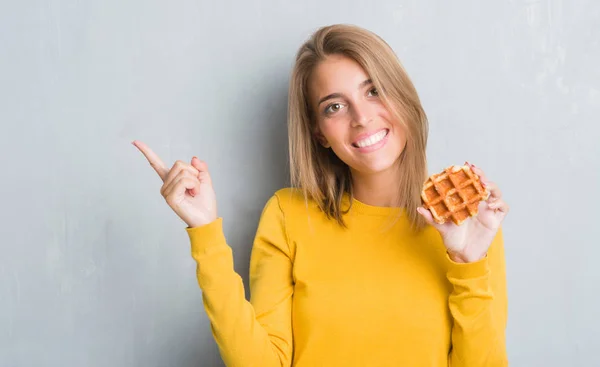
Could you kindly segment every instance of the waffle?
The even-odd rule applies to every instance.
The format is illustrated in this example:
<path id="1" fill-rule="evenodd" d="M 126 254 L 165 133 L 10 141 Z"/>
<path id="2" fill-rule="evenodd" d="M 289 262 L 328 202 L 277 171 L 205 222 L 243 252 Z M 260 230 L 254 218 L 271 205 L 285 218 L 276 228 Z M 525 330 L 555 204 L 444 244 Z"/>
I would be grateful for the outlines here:
<path id="1" fill-rule="evenodd" d="M 457 225 L 462 224 L 467 218 L 477 215 L 479 202 L 485 200 L 489 197 L 489 191 L 482 186 L 479 177 L 467 166 L 452 166 L 439 173 L 431 175 L 425 182 L 422 189 L 421 196 L 424 208 L 429 209 L 432 214 L 434 221 L 440 224 L 445 223 L 449 219 Z"/>

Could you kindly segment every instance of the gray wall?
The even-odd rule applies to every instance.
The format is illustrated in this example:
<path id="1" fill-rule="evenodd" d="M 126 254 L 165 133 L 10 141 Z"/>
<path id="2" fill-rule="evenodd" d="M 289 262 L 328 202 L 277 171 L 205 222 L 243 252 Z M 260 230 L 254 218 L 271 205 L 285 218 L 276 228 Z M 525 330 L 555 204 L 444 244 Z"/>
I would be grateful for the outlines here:
<path id="1" fill-rule="evenodd" d="M 221 366 L 201 300 L 185 227 L 158 194 L 162 182 L 130 142 L 137 138 L 147 143 L 168 163 L 197 156 L 209 162 L 228 239 L 234 250 L 237 271 L 247 280 L 251 243 L 262 206 L 274 190 L 287 184 L 286 98 L 287 79 L 297 47 L 317 26 L 341 22 L 359 24 L 382 35 L 398 53 L 419 90 L 431 122 L 429 153 L 431 171 L 468 160 L 483 168 L 499 184 L 513 210 L 505 221 L 510 306 L 508 344 L 511 366 L 600 366 L 600 285 L 599 167 L 600 63 L 600 2 L 594 0 L 432 1 L 337 1 L 329 0 L 233 2 L 201 1 L 16 1 L 2 0 L 0 7 L 0 194 L 0 366 Z"/>

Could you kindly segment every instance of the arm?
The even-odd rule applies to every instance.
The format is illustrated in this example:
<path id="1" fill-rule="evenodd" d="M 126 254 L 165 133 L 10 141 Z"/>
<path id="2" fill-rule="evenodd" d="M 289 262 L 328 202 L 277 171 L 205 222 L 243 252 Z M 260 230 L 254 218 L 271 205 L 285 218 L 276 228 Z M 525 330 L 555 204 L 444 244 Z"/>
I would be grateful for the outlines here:
<path id="1" fill-rule="evenodd" d="M 252 304 L 246 300 L 242 278 L 234 271 L 232 250 L 226 243 L 222 228 L 222 218 L 201 227 L 186 229 L 190 237 L 193 257 L 197 263 L 197 279 L 202 292 L 204 306 L 211 324 L 212 332 L 220 351 L 223 360 L 227 366 L 290 366 L 292 354 L 291 310 L 293 289 L 292 262 L 284 225 L 284 219 L 277 197 L 273 196 L 267 203 L 261 216 L 252 251 L 250 265 L 250 284 L 252 299 Z"/>
<path id="2" fill-rule="evenodd" d="M 454 262 L 448 258 L 450 263 L 447 275 L 448 279 L 452 285 L 452 291 L 449 297 L 449 307 L 454 321 L 452 331 L 452 346 L 449 356 L 448 364 L 452 367 L 485 367 L 508 366 L 505 339 L 505 331 L 507 320 L 507 297 L 504 246 L 502 233 L 500 229 L 490 247 L 487 256 L 477 262 L 461 264 Z"/>

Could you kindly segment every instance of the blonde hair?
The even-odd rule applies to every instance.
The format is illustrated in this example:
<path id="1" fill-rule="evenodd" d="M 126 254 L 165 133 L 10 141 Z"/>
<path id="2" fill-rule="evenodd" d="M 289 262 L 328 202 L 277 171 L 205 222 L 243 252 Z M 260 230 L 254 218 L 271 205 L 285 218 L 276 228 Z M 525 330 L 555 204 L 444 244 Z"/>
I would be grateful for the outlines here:
<path id="1" fill-rule="evenodd" d="M 331 149 L 324 148 L 317 140 L 313 134 L 316 122 L 308 97 L 308 83 L 313 69 L 329 55 L 341 55 L 352 59 L 358 63 L 370 77 L 383 102 L 406 132 L 406 145 L 398 162 L 401 176 L 398 186 L 399 193 L 398 206 L 405 209 L 413 228 L 422 229 L 426 223 L 416 210 L 421 204 L 421 188 L 427 176 L 426 159 L 426 148 L 428 132 L 428 121 L 415 88 L 399 60 L 389 45 L 376 34 L 356 26 L 339 24 L 320 28 L 299 48 L 289 84 L 288 111 L 288 129 L 290 170 L 292 186 L 301 189 L 306 199 L 312 198 L 329 218 L 333 218 L 344 227 L 343 215 L 351 208 L 342 209 L 343 197 L 346 192 L 352 204 L 353 195 L 351 175 L 349 167 L 339 159 Z"/>

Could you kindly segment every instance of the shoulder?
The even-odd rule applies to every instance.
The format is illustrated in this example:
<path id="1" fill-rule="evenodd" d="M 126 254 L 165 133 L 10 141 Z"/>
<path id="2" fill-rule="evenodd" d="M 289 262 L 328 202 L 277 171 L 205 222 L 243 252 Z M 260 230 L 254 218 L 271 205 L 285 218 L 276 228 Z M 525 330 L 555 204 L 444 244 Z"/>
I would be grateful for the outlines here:
<path id="1" fill-rule="evenodd" d="M 316 208 L 317 204 L 311 199 L 305 197 L 301 189 L 297 188 L 288 187 L 277 190 L 272 196 L 271 200 L 276 200 L 279 205 L 281 209 L 284 213 L 291 213 L 295 212 L 300 209 L 304 211 L 310 208 Z"/>
<path id="2" fill-rule="evenodd" d="M 271 196 L 266 205 L 266 207 L 272 210 L 277 210 L 282 215 L 284 222 L 288 225 L 292 225 L 305 222 L 308 217 L 317 218 L 324 216 L 317 204 L 313 199 L 305 197 L 303 191 L 299 188 L 286 187 L 278 190 Z"/>

